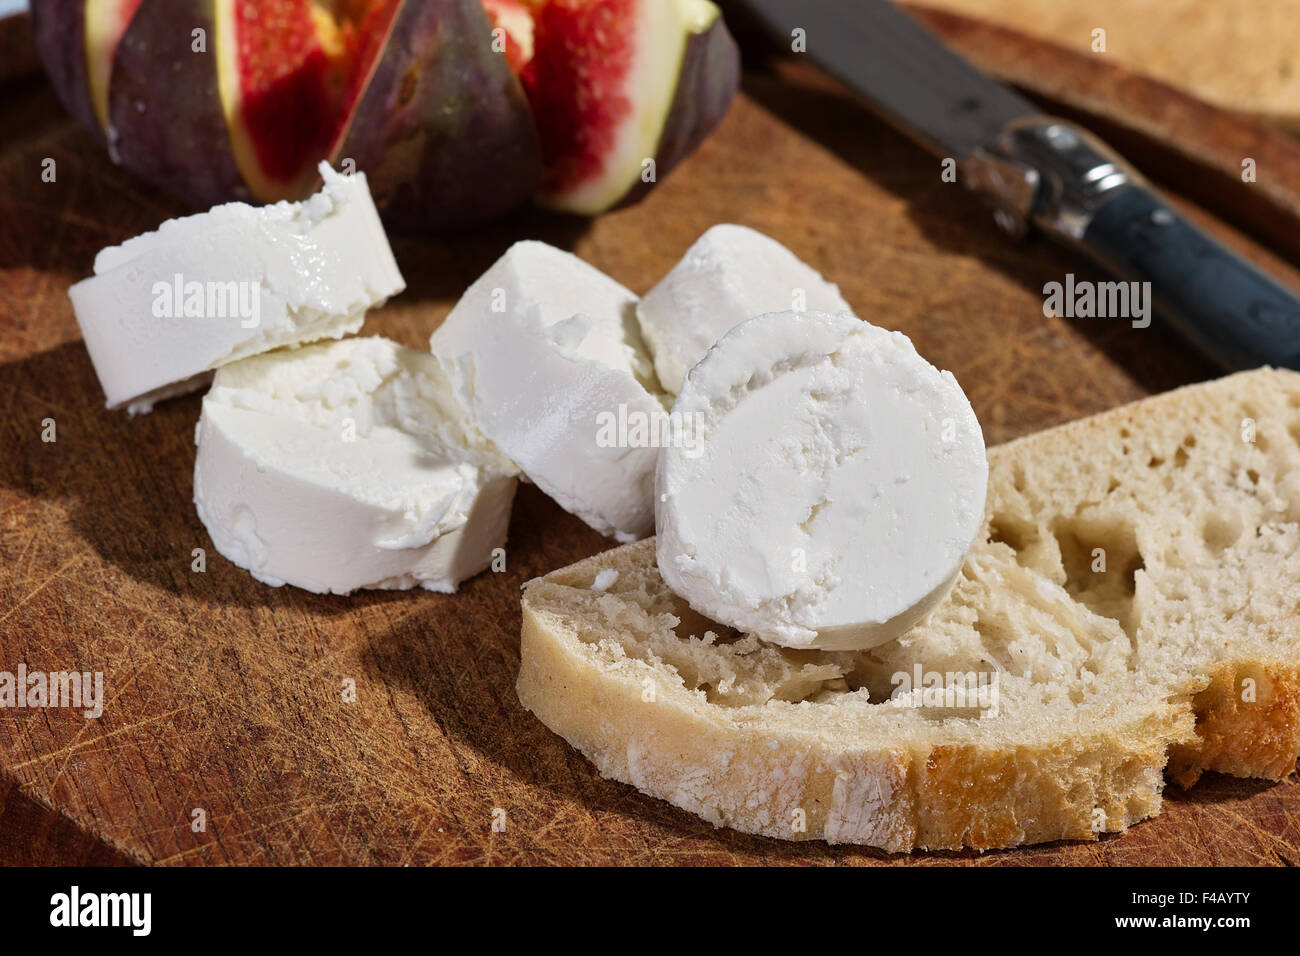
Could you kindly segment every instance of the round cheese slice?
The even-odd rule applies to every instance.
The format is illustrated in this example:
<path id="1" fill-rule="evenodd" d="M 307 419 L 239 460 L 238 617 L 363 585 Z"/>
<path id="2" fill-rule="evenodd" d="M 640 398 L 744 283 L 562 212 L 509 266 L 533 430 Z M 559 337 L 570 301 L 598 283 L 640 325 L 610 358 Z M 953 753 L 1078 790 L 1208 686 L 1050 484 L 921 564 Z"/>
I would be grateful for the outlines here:
<path id="1" fill-rule="evenodd" d="M 360 588 L 411 588 L 453 592 L 460 581 L 486 568 L 505 541 L 517 471 L 479 432 L 466 424 L 433 357 L 382 338 L 356 338 L 251 357 L 218 370 L 196 430 L 195 506 L 219 553 L 267 585 L 291 584 L 318 593 L 347 593 Z"/>
<path id="2" fill-rule="evenodd" d="M 906 335 L 880 329 L 847 314 L 784 312 L 750 318 L 725 335 L 688 374 L 671 413 L 679 438 L 662 451 L 657 470 L 657 563 L 664 580 L 699 613 L 780 646 L 834 649 L 867 648 L 891 641 L 920 619 L 946 595 L 982 523 L 988 475 L 981 426 L 956 380 L 919 357 Z"/>

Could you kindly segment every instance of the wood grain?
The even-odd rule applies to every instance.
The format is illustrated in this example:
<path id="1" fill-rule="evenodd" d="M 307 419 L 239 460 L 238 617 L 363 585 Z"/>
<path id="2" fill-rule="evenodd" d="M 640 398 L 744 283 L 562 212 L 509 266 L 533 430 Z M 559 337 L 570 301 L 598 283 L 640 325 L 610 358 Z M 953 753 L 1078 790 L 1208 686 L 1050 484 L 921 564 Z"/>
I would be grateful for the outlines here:
<path id="1" fill-rule="evenodd" d="M 1300 14 L 1300 0 L 1251 0 L 1247 3 L 1225 3 L 1212 0 L 950 0 L 918 0 L 925 5 L 1021 31 L 1047 43 L 1131 69 L 1178 86 L 1206 101 L 1300 132 L 1300 52 L 1294 27 Z M 1105 30 L 1105 51 L 1093 51 L 1095 29 Z"/>
<path id="2" fill-rule="evenodd" d="M 608 545 L 529 486 L 521 490 L 511 523 L 507 571 L 473 578 L 454 597 L 415 592 L 329 597 L 261 586 L 214 552 L 190 502 L 197 396 L 174 400 L 141 419 L 107 412 L 65 295 L 68 284 L 88 273 L 95 251 L 187 211 L 113 167 L 88 136 L 61 120 L 0 148 L 0 513 L 0 669 L 102 670 L 108 704 L 98 721 L 58 709 L 0 711 L 0 860 L 7 862 L 346 864 L 461 863 L 1250 864 L 1300 861 L 1300 790 L 1294 776 L 1276 786 L 1212 777 L 1187 794 L 1171 789 L 1164 814 L 1117 838 L 996 853 L 890 856 L 861 849 L 789 844 L 730 833 L 598 776 L 583 759 L 521 709 L 512 690 L 518 664 L 519 588 L 524 581 Z M 394 246 L 410 290 L 368 320 L 366 330 L 420 347 L 458 295 L 512 240 L 534 236 L 570 248 L 639 292 L 649 287 L 707 226 L 741 222 L 776 236 L 834 279 L 866 319 L 910 334 L 921 353 L 959 377 L 993 443 L 1215 373 L 1157 326 L 1140 331 L 1116 321 L 1045 319 L 1040 287 L 1071 272 L 1093 278 L 1090 267 L 1045 242 L 1014 244 L 994 230 L 984 209 L 957 185 L 941 183 L 936 163 L 818 78 L 797 69 L 785 77 L 753 74 L 719 132 L 643 204 L 587 223 L 528 211 L 472 237 L 445 242 L 398 238 Z M 206 573 L 190 570 L 194 548 L 209 549 Z M 41 160 L 57 162 L 57 182 L 41 182 Z M 57 443 L 40 441 L 45 418 L 57 421 Z M 505 833 L 491 830 L 496 807 L 507 811 Z M 206 811 L 206 832 L 190 827 L 195 808 Z M 341 698 L 345 680 L 356 681 L 356 703 Z M 1235 235 L 1261 262 L 1277 260 Z"/>
<path id="3" fill-rule="evenodd" d="M 1300 194 L 1295 190 L 1300 172 L 1300 141 L 1280 130 L 1233 110 L 1211 105 L 1176 86 L 1113 63 L 1103 63 L 1094 55 L 1035 38 L 995 24 L 907 3 L 907 10 L 978 67 L 1048 103 L 1055 114 L 1080 121 L 1125 155 L 1137 159 L 1159 175 L 1161 182 L 1215 213 L 1229 217 L 1293 260 L 1300 259 Z M 1255 180 L 1243 189 L 1243 161 L 1253 160 Z"/>

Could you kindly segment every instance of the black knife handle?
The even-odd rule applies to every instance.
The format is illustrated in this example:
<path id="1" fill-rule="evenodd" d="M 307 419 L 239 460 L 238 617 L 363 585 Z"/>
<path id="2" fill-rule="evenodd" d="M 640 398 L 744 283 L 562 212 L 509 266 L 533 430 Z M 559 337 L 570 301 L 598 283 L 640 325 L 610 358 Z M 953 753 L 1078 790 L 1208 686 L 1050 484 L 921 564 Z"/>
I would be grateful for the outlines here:
<path id="1" fill-rule="evenodd" d="M 1300 370 L 1300 299 L 1269 276 L 1199 231 L 1144 186 L 1129 184 L 1116 189 L 1098 208 L 1081 238 L 1084 248 L 1106 267 L 1128 281 L 1150 281 L 1154 309 L 1174 329 L 1210 359 L 1232 370 L 1267 365 Z"/>

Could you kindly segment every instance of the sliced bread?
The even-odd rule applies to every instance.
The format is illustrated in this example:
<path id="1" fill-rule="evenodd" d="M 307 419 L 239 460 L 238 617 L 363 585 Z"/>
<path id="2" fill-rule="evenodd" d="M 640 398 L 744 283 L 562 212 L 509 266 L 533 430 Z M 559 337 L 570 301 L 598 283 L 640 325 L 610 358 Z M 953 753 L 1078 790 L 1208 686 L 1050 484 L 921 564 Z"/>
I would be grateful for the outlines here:
<path id="1" fill-rule="evenodd" d="M 1159 811 L 1166 768 L 1178 783 L 1190 786 L 1204 769 L 1275 780 L 1294 769 L 1300 737 L 1300 373 L 1263 369 L 1168 393 L 991 449 L 986 525 L 947 600 L 897 641 L 862 652 L 792 650 L 767 644 L 704 619 L 670 591 L 657 572 L 653 539 L 614 549 L 530 582 L 524 591 L 519 696 L 525 707 L 594 762 L 600 772 L 724 826 L 775 837 L 864 844 L 887 849 L 1001 847 L 1117 832 Z M 935 674 L 949 687 L 975 674 L 992 685 L 991 703 L 923 691 Z"/>

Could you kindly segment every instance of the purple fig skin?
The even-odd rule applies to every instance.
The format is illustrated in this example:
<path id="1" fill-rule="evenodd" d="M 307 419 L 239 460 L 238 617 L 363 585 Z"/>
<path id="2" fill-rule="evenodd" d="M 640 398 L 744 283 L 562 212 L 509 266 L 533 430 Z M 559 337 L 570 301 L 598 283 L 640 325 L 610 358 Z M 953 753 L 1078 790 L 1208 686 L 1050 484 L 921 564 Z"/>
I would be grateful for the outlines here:
<path id="1" fill-rule="evenodd" d="M 91 97 L 86 58 L 84 9 L 86 0 L 33 0 L 30 12 L 35 43 L 46 72 L 64 106 L 80 124 L 102 141 L 103 133 L 96 117 Z"/>
<path id="2" fill-rule="evenodd" d="M 111 159 L 137 175 L 196 206 L 205 207 L 233 200 L 251 200 L 235 161 L 219 94 L 215 38 L 215 5 L 213 0 L 143 0 L 117 48 L 110 84 L 107 139 Z M 201 28 L 206 32 L 206 52 L 193 52 L 191 31 Z"/>
<path id="3" fill-rule="evenodd" d="M 350 158 L 365 174 L 384 221 L 400 230 L 431 232 L 453 231 L 496 219 L 526 200 L 540 184 L 542 168 L 539 140 L 523 89 L 502 55 L 491 50 L 491 21 L 479 0 L 406 0 L 392 25 L 389 40 L 331 158 L 337 165 Z"/>
<path id="4" fill-rule="evenodd" d="M 613 208 L 623 208 L 639 201 L 682 160 L 697 148 L 722 120 L 739 87 L 741 71 L 739 50 L 720 13 L 707 30 L 688 39 L 673 100 L 661 131 L 654 159 L 656 180 L 648 183 L 639 178 Z"/>
<path id="5" fill-rule="evenodd" d="M 491 50 L 491 21 L 478 0 L 403 0 L 395 15 L 386 42 L 330 158 L 336 166 L 350 158 L 366 174 L 378 207 L 388 223 L 420 232 L 452 231 L 495 219 L 526 200 L 541 182 L 541 148 L 525 95 L 504 56 Z M 199 209 L 234 200 L 255 202 L 238 168 L 218 89 L 214 0 L 142 0 L 116 51 L 110 80 L 108 129 L 103 134 L 114 162 Z M 70 110 L 90 129 L 98 131 L 86 73 L 82 0 L 37 0 L 38 30 L 47 67 Z M 194 29 L 206 31 L 207 52 L 192 51 Z"/>

